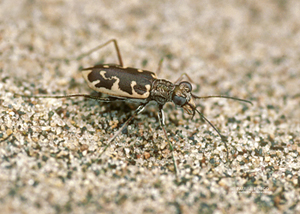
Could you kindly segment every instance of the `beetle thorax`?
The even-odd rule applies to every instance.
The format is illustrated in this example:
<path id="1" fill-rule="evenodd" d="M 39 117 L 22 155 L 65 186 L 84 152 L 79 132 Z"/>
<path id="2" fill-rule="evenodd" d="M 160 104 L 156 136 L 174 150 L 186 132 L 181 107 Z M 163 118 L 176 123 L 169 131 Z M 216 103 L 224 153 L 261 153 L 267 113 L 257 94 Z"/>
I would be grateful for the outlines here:
<path id="1" fill-rule="evenodd" d="M 150 99 L 155 101 L 159 104 L 163 105 L 167 102 L 171 102 L 172 100 L 172 96 L 175 86 L 172 82 L 162 79 L 157 79 L 154 81 L 153 82 L 150 95 Z"/>

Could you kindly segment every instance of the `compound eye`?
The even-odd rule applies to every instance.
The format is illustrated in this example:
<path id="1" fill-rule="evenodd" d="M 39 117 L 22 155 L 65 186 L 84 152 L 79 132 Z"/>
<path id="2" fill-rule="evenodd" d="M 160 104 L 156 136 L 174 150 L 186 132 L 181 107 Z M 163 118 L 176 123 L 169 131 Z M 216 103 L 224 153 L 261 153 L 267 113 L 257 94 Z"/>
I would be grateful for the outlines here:
<path id="1" fill-rule="evenodd" d="M 179 84 L 180 88 L 184 88 L 186 91 L 187 92 L 191 92 L 192 90 L 192 86 L 189 82 L 185 81 L 184 81 Z"/>
<path id="2" fill-rule="evenodd" d="M 183 106 L 187 101 L 185 97 L 183 97 L 175 95 L 174 97 L 173 95 L 173 101 L 176 105 Z"/>

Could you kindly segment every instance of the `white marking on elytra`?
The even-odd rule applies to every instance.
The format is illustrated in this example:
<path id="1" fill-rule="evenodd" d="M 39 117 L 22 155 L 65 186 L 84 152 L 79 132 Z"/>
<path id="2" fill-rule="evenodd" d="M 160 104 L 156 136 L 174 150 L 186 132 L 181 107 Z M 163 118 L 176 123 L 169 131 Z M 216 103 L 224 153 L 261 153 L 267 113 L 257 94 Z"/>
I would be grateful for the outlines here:
<path id="1" fill-rule="evenodd" d="M 143 70 L 141 69 L 137 69 L 138 72 L 143 72 Z"/>
<path id="2" fill-rule="evenodd" d="M 131 87 L 133 91 L 135 89 L 133 89 L 136 84 L 137 84 L 136 81 L 132 81 L 131 83 Z"/>
<path id="3" fill-rule="evenodd" d="M 149 91 L 150 93 L 151 88 L 152 87 L 148 84 L 149 85 L 145 85 L 145 87 L 148 93 Z"/>
<path id="4" fill-rule="evenodd" d="M 105 77 L 106 71 L 100 71 L 100 75 L 105 79 L 110 79 Z"/>
<path id="5" fill-rule="evenodd" d="M 116 92 L 116 94 L 123 93 L 124 93 L 119 87 L 119 85 L 120 79 L 115 77 L 113 77 L 110 79 L 115 79 L 116 80 L 113 84 L 111 88 L 112 93 L 113 92 Z M 109 79 L 111 78 L 106 78 Z M 125 93 L 127 94 L 126 91 Z"/>
<path id="6" fill-rule="evenodd" d="M 155 73 L 152 73 L 151 76 L 155 79 L 157 79 L 157 77 Z"/>
<path id="7" fill-rule="evenodd" d="M 103 65 L 103 68 L 109 68 L 109 65 Z"/>

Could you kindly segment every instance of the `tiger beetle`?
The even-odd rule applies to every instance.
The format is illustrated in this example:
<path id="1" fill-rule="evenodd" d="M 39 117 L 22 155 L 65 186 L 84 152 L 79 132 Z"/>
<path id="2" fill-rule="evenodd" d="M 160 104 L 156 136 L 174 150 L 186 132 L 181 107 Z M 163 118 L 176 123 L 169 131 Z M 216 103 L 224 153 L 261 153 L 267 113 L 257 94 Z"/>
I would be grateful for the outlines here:
<path id="1" fill-rule="evenodd" d="M 236 100 L 252 104 L 252 102 L 250 101 L 233 97 L 220 95 L 212 96 L 197 96 L 192 93 L 192 86 L 190 82 L 192 82 L 187 74 L 184 74 L 174 83 L 164 79 L 158 79 L 155 73 L 150 71 L 128 67 L 124 67 L 122 59 L 116 39 L 112 39 L 79 56 L 76 60 L 79 60 L 97 50 L 102 48 L 110 43 L 114 43 L 119 63 L 120 64 L 101 64 L 82 69 L 83 76 L 90 88 L 98 92 L 110 95 L 104 98 L 85 94 L 61 95 L 63 96 L 39 95 L 35 96 L 19 95 L 24 97 L 47 98 L 60 98 L 83 97 L 97 100 L 103 102 L 109 102 L 117 100 L 131 101 L 140 103 L 136 110 L 134 112 L 121 127 L 107 142 L 106 146 L 100 154 L 99 157 L 104 153 L 110 144 L 134 118 L 137 115 L 141 113 L 149 102 L 154 101 L 158 106 L 158 116 L 159 122 L 169 146 L 171 153 L 176 176 L 178 175 L 178 170 L 174 155 L 172 144 L 167 135 L 164 116 L 163 107 L 167 102 L 172 102 L 177 106 L 182 107 L 187 114 L 192 115 L 192 119 L 196 112 L 214 129 L 221 138 L 225 145 L 227 154 L 227 159 L 229 158 L 226 137 L 222 135 L 217 129 L 196 107 L 195 100 L 197 99 L 214 98 L 216 97 Z M 184 75 L 187 76 L 190 81 L 181 81 Z M 161 62 L 158 68 L 159 73 L 161 66 Z"/>

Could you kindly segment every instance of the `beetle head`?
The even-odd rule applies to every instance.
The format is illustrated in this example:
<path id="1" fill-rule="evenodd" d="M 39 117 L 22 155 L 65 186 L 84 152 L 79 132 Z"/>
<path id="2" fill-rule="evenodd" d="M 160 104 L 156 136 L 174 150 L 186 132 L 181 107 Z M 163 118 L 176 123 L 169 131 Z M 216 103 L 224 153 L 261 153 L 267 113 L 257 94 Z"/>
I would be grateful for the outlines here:
<path id="1" fill-rule="evenodd" d="M 193 96 L 191 92 L 192 90 L 192 85 L 188 82 L 186 81 L 182 81 L 184 82 L 180 82 L 177 86 L 176 84 L 172 97 L 172 101 L 177 105 L 182 107 L 185 111 L 187 113 L 194 116 L 195 112 L 196 106 L 194 102 Z"/>

